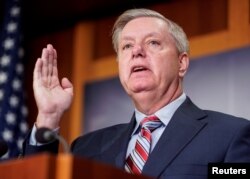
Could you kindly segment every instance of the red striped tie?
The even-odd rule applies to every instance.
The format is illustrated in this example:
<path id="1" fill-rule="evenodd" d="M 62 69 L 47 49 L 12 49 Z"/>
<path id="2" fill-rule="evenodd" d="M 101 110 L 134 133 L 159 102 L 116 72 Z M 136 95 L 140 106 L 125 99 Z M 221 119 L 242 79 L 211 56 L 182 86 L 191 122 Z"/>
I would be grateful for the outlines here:
<path id="1" fill-rule="evenodd" d="M 143 119 L 140 124 L 141 128 L 141 130 L 139 134 L 138 133 L 138 138 L 136 142 L 135 147 L 132 151 L 131 153 L 126 160 L 125 166 L 125 170 L 130 173 L 137 174 L 141 174 L 143 167 L 145 164 L 148 158 L 150 152 L 151 144 L 151 132 L 155 131 L 154 130 L 162 125 L 162 122 L 155 116 L 151 116 Z"/>

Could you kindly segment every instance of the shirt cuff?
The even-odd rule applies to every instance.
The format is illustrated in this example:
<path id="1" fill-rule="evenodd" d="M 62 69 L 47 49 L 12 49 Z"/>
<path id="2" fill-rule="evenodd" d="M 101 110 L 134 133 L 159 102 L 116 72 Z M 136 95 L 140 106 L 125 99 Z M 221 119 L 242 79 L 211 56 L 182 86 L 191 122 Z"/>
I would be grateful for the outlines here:
<path id="1" fill-rule="evenodd" d="M 29 144 L 33 146 L 41 146 L 47 144 L 49 143 L 39 143 L 36 139 L 35 135 L 37 131 L 37 128 L 35 124 L 34 124 L 32 129 L 29 141 Z M 55 129 L 52 131 L 58 134 L 59 132 L 59 127 Z"/>

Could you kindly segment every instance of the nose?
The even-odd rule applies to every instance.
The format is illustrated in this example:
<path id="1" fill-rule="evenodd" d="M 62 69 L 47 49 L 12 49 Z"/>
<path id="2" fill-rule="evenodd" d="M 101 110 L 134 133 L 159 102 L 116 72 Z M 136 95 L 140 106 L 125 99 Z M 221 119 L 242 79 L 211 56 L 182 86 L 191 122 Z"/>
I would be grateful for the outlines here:
<path id="1" fill-rule="evenodd" d="M 142 45 L 135 45 L 133 48 L 132 53 L 132 57 L 135 58 L 141 57 L 145 57 L 145 51 Z"/>

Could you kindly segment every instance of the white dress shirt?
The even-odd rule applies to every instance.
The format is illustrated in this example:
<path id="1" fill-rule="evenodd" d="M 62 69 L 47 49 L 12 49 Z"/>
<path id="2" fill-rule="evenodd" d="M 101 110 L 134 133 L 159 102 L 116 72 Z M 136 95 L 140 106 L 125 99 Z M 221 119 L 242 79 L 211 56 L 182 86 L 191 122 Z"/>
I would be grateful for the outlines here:
<path id="1" fill-rule="evenodd" d="M 172 117 L 179 106 L 185 101 L 186 97 L 185 93 L 182 94 L 182 95 L 175 100 L 170 103 L 159 110 L 154 114 L 156 116 L 162 121 L 163 125 L 152 132 L 152 138 L 151 149 L 151 153 L 162 134 L 169 122 Z M 127 158 L 134 148 L 138 135 L 140 129 L 139 125 L 142 120 L 148 116 L 135 109 L 135 116 L 137 124 L 131 136 L 128 146 L 126 157 Z"/>

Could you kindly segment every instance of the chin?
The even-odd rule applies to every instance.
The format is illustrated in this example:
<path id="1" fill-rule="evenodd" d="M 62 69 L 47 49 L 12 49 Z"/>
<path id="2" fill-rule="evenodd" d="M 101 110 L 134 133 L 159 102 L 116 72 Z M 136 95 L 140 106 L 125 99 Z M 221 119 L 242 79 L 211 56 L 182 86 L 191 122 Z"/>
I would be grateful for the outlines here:
<path id="1" fill-rule="evenodd" d="M 130 90 L 134 93 L 138 93 L 143 92 L 150 91 L 151 88 L 148 86 L 142 85 L 139 85 L 135 86 Z"/>
<path id="2" fill-rule="evenodd" d="M 137 80 L 132 82 L 132 81 L 126 85 L 127 89 L 126 90 L 128 94 L 135 93 L 137 93 L 149 91 L 156 88 L 158 86 L 151 80 L 142 79 L 138 80 L 137 78 Z"/>

